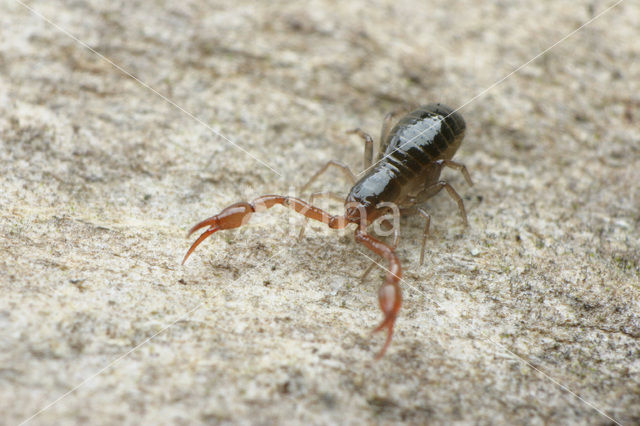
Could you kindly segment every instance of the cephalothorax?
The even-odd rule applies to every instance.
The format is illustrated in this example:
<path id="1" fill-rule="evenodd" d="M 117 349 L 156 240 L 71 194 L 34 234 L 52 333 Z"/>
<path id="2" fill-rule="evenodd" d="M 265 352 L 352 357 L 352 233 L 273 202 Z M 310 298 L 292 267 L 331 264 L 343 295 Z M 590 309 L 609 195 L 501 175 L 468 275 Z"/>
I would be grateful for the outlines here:
<path id="1" fill-rule="evenodd" d="M 237 228 L 247 223 L 252 215 L 278 204 L 288 207 L 308 218 L 323 222 L 333 229 L 341 229 L 351 224 L 356 224 L 355 239 L 376 254 L 385 258 L 389 265 L 385 281 L 379 289 L 379 302 L 385 318 L 374 331 L 387 330 L 387 339 L 377 358 L 382 357 L 391 341 L 394 326 L 402 301 L 399 283 L 401 279 L 401 264 L 394 251 L 399 239 L 396 232 L 393 246 L 383 242 L 367 234 L 367 227 L 377 219 L 389 212 L 389 205 L 395 205 L 401 214 L 420 213 L 425 219 L 420 263 L 423 263 L 426 240 L 429 231 L 430 217 L 419 205 L 444 188 L 457 203 L 465 225 L 467 221 L 463 201 L 454 189 L 445 181 L 440 179 L 442 168 L 448 167 L 460 170 L 467 182 L 472 185 L 470 177 L 465 166 L 451 160 L 460 145 L 465 133 L 466 126 L 461 114 L 442 104 L 430 104 L 418 108 L 406 115 L 391 129 L 391 125 L 394 114 L 388 114 L 383 125 L 377 159 L 373 163 L 373 139 L 359 128 L 349 132 L 361 135 L 365 142 L 364 174 L 358 181 L 347 165 L 332 160 L 322 168 L 302 187 L 302 192 L 330 167 L 337 167 L 352 181 L 353 186 L 345 200 L 345 214 L 333 215 L 312 205 L 315 199 L 324 196 L 336 196 L 331 193 L 313 193 L 309 203 L 299 198 L 277 195 L 265 195 L 248 202 L 236 203 L 224 209 L 218 214 L 200 222 L 189 231 L 189 235 L 200 229 L 208 227 L 192 245 L 184 257 L 183 264 L 199 244 L 210 235 L 220 230 Z"/>

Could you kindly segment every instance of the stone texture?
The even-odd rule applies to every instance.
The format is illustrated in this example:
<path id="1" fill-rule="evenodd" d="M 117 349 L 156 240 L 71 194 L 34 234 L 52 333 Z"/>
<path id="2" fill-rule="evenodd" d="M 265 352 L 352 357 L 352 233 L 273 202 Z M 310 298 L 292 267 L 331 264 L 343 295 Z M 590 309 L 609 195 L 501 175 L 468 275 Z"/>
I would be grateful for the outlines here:
<path id="1" fill-rule="evenodd" d="M 162 2 L 36 1 L 28 4 L 60 28 L 44 21 L 15 0 L 3 0 L 0 13 L 0 423 L 61 424 L 179 424 L 196 423 L 281 424 L 460 423 L 471 424 L 599 424 L 640 422 L 640 128 L 640 4 L 627 0 L 500 83 L 491 86 L 613 3 L 597 2 L 511 2 L 433 1 L 422 7 L 411 1 L 345 2 Z M 360 170 L 362 142 L 344 131 L 359 126 L 377 136 L 384 114 L 406 104 L 437 101 L 459 106 L 468 123 L 467 139 L 455 159 L 467 163 L 476 185 L 470 188 L 453 170 L 444 174 L 465 199 L 470 225 L 464 229 L 454 203 L 443 194 L 427 203 L 433 222 L 425 265 L 418 265 L 421 223 L 418 217 L 404 219 L 399 253 L 405 270 L 404 303 L 393 344 L 381 362 L 372 361 L 384 338 L 368 334 L 381 318 L 376 299 L 382 271 L 360 284 L 359 275 L 369 262 L 350 235 L 311 226 L 301 242 L 295 240 L 301 219 L 275 208 L 240 230 L 218 234 L 201 246 L 185 267 L 179 264 L 192 239 L 184 239 L 190 226 L 231 203 L 266 193 L 290 193 L 327 160 L 337 158 Z M 312 188 L 345 193 L 349 188 L 340 176 L 327 175 Z M 79 43 L 78 39 L 152 88 L 153 92 Z M 339 203 L 322 204 L 339 213 Z"/>

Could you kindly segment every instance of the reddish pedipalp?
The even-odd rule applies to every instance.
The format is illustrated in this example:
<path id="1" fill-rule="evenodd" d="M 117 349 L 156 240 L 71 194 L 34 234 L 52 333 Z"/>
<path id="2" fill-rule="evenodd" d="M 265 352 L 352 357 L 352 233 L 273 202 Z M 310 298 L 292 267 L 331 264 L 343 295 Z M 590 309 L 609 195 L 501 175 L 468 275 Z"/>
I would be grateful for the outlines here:
<path id="1" fill-rule="evenodd" d="M 200 236 L 191 246 L 184 257 L 182 262 L 183 266 L 184 264 L 188 258 L 201 242 L 214 233 L 220 229 L 214 227 L 207 230 L 200 235 Z M 191 233 L 200 228 L 195 228 L 197 229 L 190 231 L 189 236 Z"/>
<path id="2" fill-rule="evenodd" d="M 384 257 L 389 263 L 386 279 L 379 291 L 379 298 L 380 306 L 385 316 L 381 324 L 373 330 L 374 333 L 387 328 L 387 335 L 385 343 L 383 347 L 376 357 L 377 360 L 383 356 L 391 342 L 393 333 L 393 329 L 397 315 L 401 307 L 402 301 L 401 291 L 399 284 L 402 275 L 400 262 L 395 253 L 393 248 L 369 235 L 359 227 L 355 234 L 356 240 L 364 245 L 372 251 L 380 256 Z"/>
<path id="3" fill-rule="evenodd" d="M 217 223 L 218 219 L 218 215 L 211 217 L 204 220 L 195 225 L 188 231 L 188 235 L 186 236 L 190 236 L 195 232 L 207 226 L 215 226 Z"/>

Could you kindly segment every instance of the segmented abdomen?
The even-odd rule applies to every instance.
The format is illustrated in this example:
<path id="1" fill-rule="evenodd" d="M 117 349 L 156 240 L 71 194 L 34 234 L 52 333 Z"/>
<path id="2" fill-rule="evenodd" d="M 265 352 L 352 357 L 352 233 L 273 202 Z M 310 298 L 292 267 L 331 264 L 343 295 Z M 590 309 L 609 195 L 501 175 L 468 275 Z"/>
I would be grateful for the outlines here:
<path id="1" fill-rule="evenodd" d="M 441 104 L 430 104 L 419 108 L 407 115 L 399 121 L 389 134 L 383 159 L 380 165 L 395 174 L 402 183 L 418 175 L 425 166 L 433 161 L 452 158 L 458 148 L 465 133 L 466 125 L 462 116 L 451 108 Z"/>

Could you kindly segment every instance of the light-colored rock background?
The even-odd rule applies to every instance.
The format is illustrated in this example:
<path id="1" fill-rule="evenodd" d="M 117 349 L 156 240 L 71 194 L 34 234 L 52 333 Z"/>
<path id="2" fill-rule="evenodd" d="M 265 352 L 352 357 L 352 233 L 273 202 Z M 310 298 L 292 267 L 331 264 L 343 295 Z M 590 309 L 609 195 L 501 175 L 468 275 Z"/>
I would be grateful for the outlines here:
<path id="1" fill-rule="evenodd" d="M 464 230 L 454 204 L 444 193 L 429 203 L 433 226 L 425 265 L 418 266 L 421 219 L 405 219 L 399 255 L 405 268 L 404 303 L 393 344 L 381 362 L 371 362 L 384 337 L 368 335 L 381 318 L 376 299 L 381 271 L 361 285 L 357 279 L 368 263 L 349 233 L 342 235 L 313 226 L 299 244 L 293 238 L 300 220 L 277 207 L 242 230 L 218 234 L 201 246 L 185 267 L 179 264 L 192 239 L 185 239 L 187 228 L 231 203 L 263 194 L 288 192 L 331 158 L 361 168 L 362 142 L 343 133 L 357 125 L 377 136 L 384 114 L 407 103 L 463 104 L 612 4 L 604 1 L 474 2 L 470 0 L 350 2 L 165 2 L 37 1 L 30 3 L 40 13 L 201 120 L 185 114 L 13 0 L 1 0 L 0 19 L 0 423 L 14 425 L 38 413 L 28 424 L 359 423 L 610 424 L 600 411 L 624 424 L 640 423 L 640 60 L 640 3 L 627 0 L 463 108 L 468 125 L 467 139 L 456 159 L 467 164 L 477 185 L 469 188 L 455 171 L 444 173 L 465 199 L 471 226 Z M 348 188 L 340 176 L 327 176 L 313 187 L 346 192 Z M 206 123 L 276 170 L 281 177 L 210 131 Z"/>

